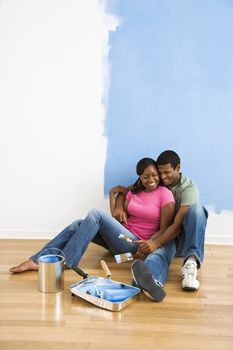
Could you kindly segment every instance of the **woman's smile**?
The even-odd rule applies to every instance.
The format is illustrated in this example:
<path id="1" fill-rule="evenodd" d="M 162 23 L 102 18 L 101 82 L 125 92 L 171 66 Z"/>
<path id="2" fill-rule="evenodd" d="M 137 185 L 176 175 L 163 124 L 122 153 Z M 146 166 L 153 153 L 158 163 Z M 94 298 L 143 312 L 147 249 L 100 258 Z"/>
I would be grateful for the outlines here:
<path id="1" fill-rule="evenodd" d="M 140 177 L 141 182 L 144 187 L 146 192 L 150 192 L 154 190 L 158 186 L 159 182 L 159 176 L 156 167 L 152 166 L 154 165 L 149 165 L 144 171 L 142 175 Z"/>

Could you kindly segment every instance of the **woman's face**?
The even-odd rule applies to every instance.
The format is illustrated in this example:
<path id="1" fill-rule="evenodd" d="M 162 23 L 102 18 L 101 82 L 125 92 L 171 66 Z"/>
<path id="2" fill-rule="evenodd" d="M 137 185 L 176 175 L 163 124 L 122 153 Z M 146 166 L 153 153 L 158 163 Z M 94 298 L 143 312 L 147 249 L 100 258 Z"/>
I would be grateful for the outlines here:
<path id="1" fill-rule="evenodd" d="M 142 184 L 145 188 L 146 193 L 147 192 L 150 192 L 156 189 L 159 184 L 159 180 L 160 181 L 158 173 L 156 167 L 152 166 L 154 165 L 148 165 L 150 166 L 146 167 L 142 175 L 139 176 L 140 179 Z"/>

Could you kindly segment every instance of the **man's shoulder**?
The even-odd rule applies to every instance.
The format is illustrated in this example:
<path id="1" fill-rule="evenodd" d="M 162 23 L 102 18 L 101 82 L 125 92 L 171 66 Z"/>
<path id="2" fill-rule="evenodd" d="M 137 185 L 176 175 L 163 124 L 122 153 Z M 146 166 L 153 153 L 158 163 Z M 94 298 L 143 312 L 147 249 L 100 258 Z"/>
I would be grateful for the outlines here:
<path id="1" fill-rule="evenodd" d="M 183 190 L 188 187 L 190 188 L 194 188 L 198 189 L 196 184 L 189 178 L 186 176 L 182 174 L 181 173 L 181 177 L 179 185 Z"/>
<path id="2" fill-rule="evenodd" d="M 170 189 L 172 190 L 176 203 L 176 211 L 178 211 L 181 205 L 182 206 L 188 206 L 194 203 L 198 203 L 199 201 L 199 191 L 197 187 L 192 180 L 181 173 L 179 183 L 174 187 Z"/>
<path id="3" fill-rule="evenodd" d="M 191 204 L 199 202 L 199 192 L 198 188 L 194 182 L 189 178 L 184 175 L 181 175 L 180 187 L 177 191 L 177 195 L 176 199 L 178 199 L 179 203 L 179 205 L 191 205 Z"/>

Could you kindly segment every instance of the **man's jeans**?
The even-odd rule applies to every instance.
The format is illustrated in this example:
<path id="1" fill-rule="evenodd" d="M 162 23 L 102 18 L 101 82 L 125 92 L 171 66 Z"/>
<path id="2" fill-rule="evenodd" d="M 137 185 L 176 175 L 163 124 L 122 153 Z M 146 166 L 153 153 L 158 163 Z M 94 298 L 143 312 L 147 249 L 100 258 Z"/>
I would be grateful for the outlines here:
<path id="1" fill-rule="evenodd" d="M 120 234 L 125 234 L 134 239 L 138 239 L 139 238 L 129 231 L 115 219 L 101 210 L 93 209 L 88 214 L 84 220 L 77 220 L 68 226 L 53 239 L 44 246 L 44 248 L 30 258 L 36 263 L 37 263 L 38 256 L 55 252 L 51 248 L 57 248 L 61 250 L 65 256 L 65 263 L 68 267 L 77 266 L 80 261 L 90 242 L 93 242 L 104 247 L 109 250 L 114 254 L 119 254 L 129 252 L 135 253 L 138 248 L 137 244 L 132 244 L 118 238 Z M 51 249 L 51 251 L 47 250 L 47 253 L 44 249 Z"/>
<path id="2" fill-rule="evenodd" d="M 146 257 L 145 262 L 152 272 L 154 278 L 163 285 L 167 279 L 168 271 L 170 264 L 172 260 L 175 256 L 183 256 L 184 263 L 189 256 L 194 255 L 197 259 L 197 264 L 199 268 L 204 258 L 204 244 L 206 224 L 207 224 L 208 213 L 204 207 L 200 204 L 192 204 L 189 208 L 184 218 L 183 225 L 183 230 L 181 234 L 176 238 L 168 242 L 150 254 Z"/>

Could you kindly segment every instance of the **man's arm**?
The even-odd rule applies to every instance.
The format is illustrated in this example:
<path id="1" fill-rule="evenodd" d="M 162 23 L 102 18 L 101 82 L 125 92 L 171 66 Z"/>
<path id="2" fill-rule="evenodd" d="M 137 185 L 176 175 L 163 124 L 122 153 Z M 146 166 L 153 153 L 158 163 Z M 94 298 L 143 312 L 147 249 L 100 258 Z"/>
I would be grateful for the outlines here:
<path id="1" fill-rule="evenodd" d="M 144 259 L 147 254 L 152 252 L 157 249 L 157 244 L 155 241 L 156 238 L 164 233 L 167 228 L 171 225 L 174 219 L 175 209 L 175 203 L 172 202 L 165 205 L 165 206 L 161 208 L 160 229 L 160 230 L 155 233 L 149 240 L 138 240 L 135 242 L 139 243 L 139 248 L 135 255 L 135 258 L 139 258 Z"/>
<path id="2" fill-rule="evenodd" d="M 161 230 L 155 233 L 155 235 L 151 238 L 151 242 L 149 241 L 139 241 L 141 251 L 146 254 L 148 254 L 157 249 L 161 246 L 177 236 L 182 232 L 182 229 L 184 217 L 189 207 L 190 206 L 181 206 L 176 215 L 173 223 L 164 230 Z"/>
<path id="3" fill-rule="evenodd" d="M 154 244 L 155 248 L 154 250 L 160 247 L 164 244 L 173 239 L 181 233 L 183 228 L 183 223 L 185 215 L 187 212 L 189 208 L 192 203 L 197 203 L 199 200 L 199 195 L 198 188 L 192 183 L 191 182 L 188 186 L 183 189 L 182 194 L 180 207 L 177 213 L 176 214 L 174 221 L 167 229 L 162 232 L 157 232 L 152 239 L 153 239 Z"/>
<path id="4" fill-rule="evenodd" d="M 161 246 L 177 236 L 182 232 L 183 222 L 185 215 L 189 207 L 190 206 L 181 206 L 178 211 L 176 215 L 173 223 L 161 234 L 157 237 L 153 238 L 152 239 L 156 242 L 157 248 Z"/>
<path id="5" fill-rule="evenodd" d="M 115 208 L 113 212 L 112 216 L 116 219 L 121 223 L 127 223 L 127 214 L 125 210 L 124 211 L 125 195 L 122 193 L 118 193 L 116 197 Z"/>
<path id="6" fill-rule="evenodd" d="M 127 223 L 127 214 L 125 210 L 124 209 L 125 198 L 128 191 L 128 188 L 127 188 L 123 186 L 116 186 L 112 188 L 111 189 L 109 192 L 110 208 L 112 216 L 122 223 Z"/>

